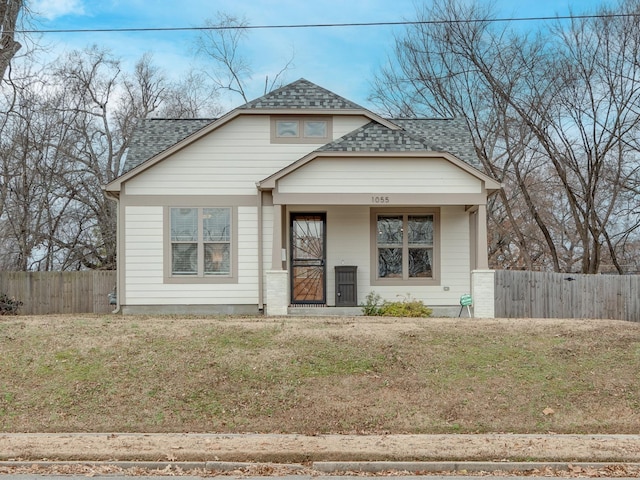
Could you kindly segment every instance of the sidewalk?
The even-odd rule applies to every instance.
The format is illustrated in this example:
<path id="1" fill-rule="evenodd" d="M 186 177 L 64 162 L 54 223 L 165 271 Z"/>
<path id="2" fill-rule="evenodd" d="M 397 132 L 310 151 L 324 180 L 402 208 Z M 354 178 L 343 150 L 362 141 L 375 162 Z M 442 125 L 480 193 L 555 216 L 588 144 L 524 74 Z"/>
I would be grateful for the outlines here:
<path id="1" fill-rule="evenodd" d="M 0 433 L 0 462 L 65 461 L 156 462 L 255 462 L 265 463 L 360 462 L 595 462 L 640 463 L 640 435 L 528 435 L 506 434 L 451 435 L 322 435 L 315 436 L 266 434 L 102 434 L 22 434 Z"/>

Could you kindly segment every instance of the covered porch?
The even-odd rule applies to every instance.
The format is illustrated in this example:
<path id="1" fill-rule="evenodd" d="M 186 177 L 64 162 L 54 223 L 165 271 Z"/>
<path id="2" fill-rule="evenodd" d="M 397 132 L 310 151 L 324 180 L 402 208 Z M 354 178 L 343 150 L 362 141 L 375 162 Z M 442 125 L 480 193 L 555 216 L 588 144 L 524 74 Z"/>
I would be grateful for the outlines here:
<path id="1" fill-rule="evenodd" d="M 474 293 L 471 271 L 488 272 L 486 210 L 488 195 L 501 187 L 498 183 L 454 156 L 444 152 L 408 152 L 316 151 L 257 184 L 262 219 L 270 218 L 259 241 L 264 246 L 270 242 L 270 250 L 265 250 L 265 270 L 267 315 L 285 315 L 297 309 L 355 307 L 363 304 L 368 293 L 375 292 L 384 300 L 395 301 L 404 298 L 419 300 L 434 310 L 450 315 L 459 307 L 460 295 Z M 350 304 L 344 304 L 336 278 L 341 267 L 355 267 L 355 292 Z"/>
<path id="2" fill-rule="evenodd" d="M 362 197 L 344 198 L 318 198 L 314 204 L 286 203 L 286 199 L 266 192 L 262 195 L 270 200 L 271 205 L 260 207 L 269 211 L 272 238 L 262 238 L 263 243 L 271 241 L 271 248 L 265 251 L 265 313 L 270 316 L 293 315 L 328 316 L 362 316 L 362 307 L 369 292 L 379 293 L 384 300 L 394 301 L 408 297 L 420 300 L 434 310 L 434 316 L 458 316 L 460 295 L 471 293 L 476 298 L 476 292 L 483 291 L 482 297 L 486 299 L 493 290 L 493 278 L 487 266 L 486 221 L 486 204 L 470 205 L 464 203 L 449 205 L 433 205 L 434 199 L 426 207 L 417 196 L 393 207 L 377 207 L 365 202 Z M 382 213 L 396 216 L 399 212 L 427 216 L 434 219 L 433 243 L 429 278 L 404 281 L 380 279 L 376 233 L 377 220 Z M 486 308 L 479 310 L 475 302 L 475 316 L 493 316 Z"/>

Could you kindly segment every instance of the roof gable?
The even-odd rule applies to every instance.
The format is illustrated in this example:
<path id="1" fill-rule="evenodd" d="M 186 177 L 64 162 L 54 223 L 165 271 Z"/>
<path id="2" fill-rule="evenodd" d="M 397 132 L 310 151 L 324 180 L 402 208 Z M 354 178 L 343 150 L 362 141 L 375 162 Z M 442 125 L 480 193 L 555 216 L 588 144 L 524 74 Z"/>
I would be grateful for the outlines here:
<path id="1" fill-rule="evenodd" d="M 401 128 L 392 129 L 385 125 L 372 121 L 332 142 L 327 144 L 260 182 L 261 188 L 274 188 L 276 181 L 317 158 L 341 153 L 366 158 L 376 156 L 394 154 L 404 156 L 431 158 L 442 157 L 483 181 L 489 190 L 500 188 L 498 183 L 483 173 L 483 169 L 475 150 L 471 135 L 465 122 L 460 119 L 392 119 L 392 124 Z"/>
<path id="2" fill-rule="evenodd" d="M 303 78 L 238 107 L 240 110 L 253 109 L 282 109 L 305 110 L 311 109 L 316 110 L 341 110 L 345 109 L 354 110 L 364 110 L 364 108 L 356 104 Z"/>

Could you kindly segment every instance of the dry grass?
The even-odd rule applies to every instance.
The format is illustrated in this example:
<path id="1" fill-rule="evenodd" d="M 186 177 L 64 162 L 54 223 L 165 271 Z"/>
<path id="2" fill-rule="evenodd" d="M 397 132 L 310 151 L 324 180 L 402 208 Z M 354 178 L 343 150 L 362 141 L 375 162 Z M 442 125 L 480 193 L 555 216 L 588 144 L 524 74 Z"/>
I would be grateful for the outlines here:
<path id="1" fill-rule="evenodd" d="M 0 432 L 184 432 L 373 433 L 464 433 L 504 432 L 525 433 L 637 433 L 640 429 L 640 323 L 575 320 L 507 320 L 358 318 L 330 319 L 206 318 L 90 316 L 4 317 L 0 320 Z"/>

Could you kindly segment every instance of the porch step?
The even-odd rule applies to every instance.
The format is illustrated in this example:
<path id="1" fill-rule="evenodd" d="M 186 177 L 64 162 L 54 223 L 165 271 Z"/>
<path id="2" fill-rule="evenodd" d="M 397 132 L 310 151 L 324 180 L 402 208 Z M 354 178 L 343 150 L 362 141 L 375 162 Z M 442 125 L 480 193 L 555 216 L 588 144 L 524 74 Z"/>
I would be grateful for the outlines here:
<path id="1" fill-rule="evenodd" d="M 288 309 L 288 315 L 295 316 L 319 316 L 317 317 L 326 316 L 363 316 L 362 307 L 339 307 L 317 306 L 290 306 Z"/>

